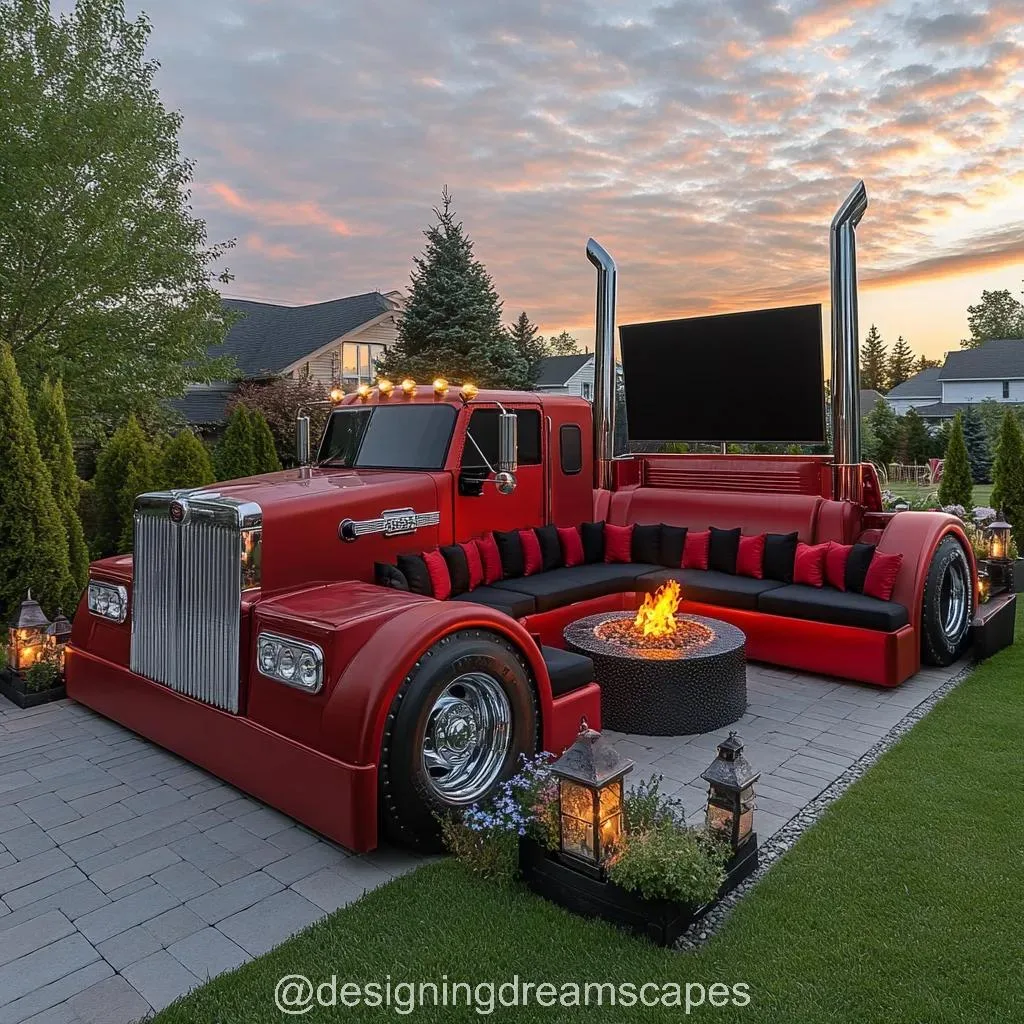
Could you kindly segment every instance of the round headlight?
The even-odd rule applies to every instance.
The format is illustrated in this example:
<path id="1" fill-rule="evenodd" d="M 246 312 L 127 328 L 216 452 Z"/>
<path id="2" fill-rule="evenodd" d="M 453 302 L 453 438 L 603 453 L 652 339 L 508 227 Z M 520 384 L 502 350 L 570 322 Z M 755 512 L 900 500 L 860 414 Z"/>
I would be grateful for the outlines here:
<path id="1" fill-rule="evenodd" d="M 294 676 L 296 669 L 296 660 L 294 651 L 290 648 L 284 647 L 282 650 L 277 662 L 277 671 L 280 676 L 285 679 L 290 679 Z"/>
<path id="2" fill-rule="evenodd" d="M 303 653 L 299 661 L 298 672 L 298 679 L 304 686 L 313 687 L 318 683 L 318 666 L 316 660 L 311 653 Z"/>
<path id="3" fill-rule="evenodd" d="M 259 663 L 261 671 L 265 673 L 270 674 L 274 672 L 276 660 L 276 644 L 272 641 L 268 640 L 264 640 L 260 643 L 259 654 Z"/>

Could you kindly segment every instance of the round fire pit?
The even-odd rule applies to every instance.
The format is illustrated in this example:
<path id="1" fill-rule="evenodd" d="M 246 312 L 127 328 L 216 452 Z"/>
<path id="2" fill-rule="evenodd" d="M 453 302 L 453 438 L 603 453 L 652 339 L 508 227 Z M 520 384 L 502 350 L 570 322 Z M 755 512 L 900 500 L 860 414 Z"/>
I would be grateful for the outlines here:
<path id="1" fill-rule="evenodd" d="M 602 728 L 641 735 L 679 735 L 708 732 L 737 721 L 746 711 L 745 636 L 741 630 L 723 621 L 695 615 L 679 615 L 676 632 L 666 637 L 643 637 L 632 628 L 635 612 L 616 612 L 591 615 L 569 624 L 563 631 L 567 649 L 591 657 L 601 692 Z"/>

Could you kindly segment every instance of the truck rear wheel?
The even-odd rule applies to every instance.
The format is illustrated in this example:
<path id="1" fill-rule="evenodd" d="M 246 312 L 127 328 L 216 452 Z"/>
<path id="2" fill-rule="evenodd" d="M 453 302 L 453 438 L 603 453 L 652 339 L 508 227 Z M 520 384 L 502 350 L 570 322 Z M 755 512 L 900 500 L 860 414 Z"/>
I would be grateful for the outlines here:
<path id="1" fill-rule="evenodd" d="M 393 699 L 385 728 L 380 769 L 381 810 L 385 830 L 393 839 L 424 850 L 440 849 L 439 815 L 470 806 L 488 796 L 503 781 L 515 773 L 522 753 L 530 755 L 537 749 L 538 719 L 535 692 L 528 668 L 519 651 L 510 642 L 484 630 L 466 630 L 439 640 L 419 659 Z"/>
<path id="2" fill-rule="evenodd" d="M 964 654 L 970 642 L 970 626 L 973 616 L 973 582 L 967 557 L 961 544 L 952 536 L 946 536 L 936 548 L 927 575 L 923 596 L 921 630 L 922 659 L 927 665 L 949 666 Z"/>

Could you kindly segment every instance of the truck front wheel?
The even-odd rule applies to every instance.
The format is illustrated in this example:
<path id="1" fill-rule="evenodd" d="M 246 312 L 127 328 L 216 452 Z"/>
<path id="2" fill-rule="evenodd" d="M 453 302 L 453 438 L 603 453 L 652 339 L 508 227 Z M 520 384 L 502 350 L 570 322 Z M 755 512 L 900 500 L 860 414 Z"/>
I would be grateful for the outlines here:
<path id="1" fill-rule="evenodd" d="M 393 699 L 385 729 L 380 769 L 381 809 L 386 832 L 396 840 L 421 849 L 439 849 L 440 841 L 438 816 L 470 806 L 485 798 L 504 780 L 515 773 L 521 754 L 532 754 L 537 749 L 538 719 L 535 693 L 528 668 L 519 651 L 503 638 L 482 630 L 466 630 L 441 639 L 420 657 Z"/>
<path id="2" fill-rule="evenodd" d="M 921 629 L 922 647 L 922 659 L 927 665 L 948 666 L 964 654 L 970 642 L 970 627 L 973 615 L 973 583 L 967 557 L 960 543 L 953 536 L 945 536 L 936 547 L 926 579 L 923 597 Z"/>

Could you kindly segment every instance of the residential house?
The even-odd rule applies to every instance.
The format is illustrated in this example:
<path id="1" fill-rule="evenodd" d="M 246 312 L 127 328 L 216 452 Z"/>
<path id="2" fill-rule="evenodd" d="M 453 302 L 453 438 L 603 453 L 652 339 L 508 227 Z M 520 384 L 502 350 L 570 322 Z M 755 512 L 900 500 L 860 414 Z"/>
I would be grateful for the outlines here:
<path id="1" fill-rule="evenodd" d="M 859 392 L 861 416 L 864 417 L 868 416 L 879 402 L 885 400 L 885 396 L 876 390 L 872 389 L 863 389 Z"/>
<path id="2" fill-rule="evenodd" d="M 210 357 L 233 356 L 242 380 L 250 381 L 270 380 L 276 377 L 310 377 L 328 386 L 339 381 L 348 388 L 375 380 L 374 362 L 397 337 L 396 317 L 401 309 L 402 293 L 395 291 L 387 293 L 371 292 L 304 306 L 288 306 L 238 299 L 222 299 L 224 307 L 241 315 L 228 333 L 223 344 L 209 349 Z M 225 408 L 239 381 L 192 385 L 184 396 L 169 403 L 193 425 L 212 428 L 225 421 Z"/>
<path id="3" fill-rule="evenodd" d="M 534 389 L 539 392 L 555 392 L 582 397 L 590 401 L 594 398 L 595 363 L 593 354 L 585 353 L 572 355 L 544 357 L 535 364 L 537 379 Z M 616 364 L 616 372 L 621 382 L 621 365 Z"/>
<path id="4" fill-rule="evenodd" d="M 933 367 L 921 371 L 902 383 L 889 390 L 885 397 L 895 413 L 902 416 L 912 408 L 931 405 L 942 400 L 942 389 L 939 379 L 942 367 Z"/>

